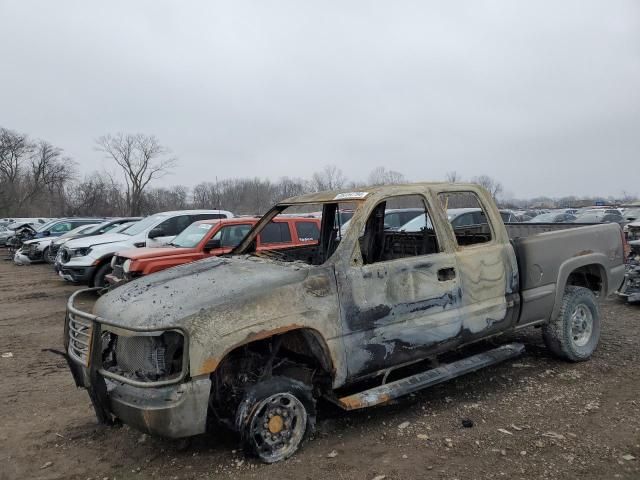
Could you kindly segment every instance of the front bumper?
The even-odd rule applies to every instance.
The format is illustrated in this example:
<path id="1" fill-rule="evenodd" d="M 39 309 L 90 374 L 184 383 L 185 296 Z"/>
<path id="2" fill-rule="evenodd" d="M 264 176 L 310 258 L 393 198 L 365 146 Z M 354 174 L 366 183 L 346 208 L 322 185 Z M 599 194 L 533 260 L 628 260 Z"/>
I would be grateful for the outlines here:
<path id="1" fill-rule="evenodd" d="M 180 438 L 205 433 L 211 381 L 208 377 L 187 379 L 186 370 L 176 381 L 164 382 L 155 382 L 155 386 L 143 385 L 133 380 L 123 379 L 119 381 L 100 368 L 102 351 L 91 346 L 100 344 L 102 325 L 111 325 L 107 320 L 77 309 L 73 305 L 76 295 L 96 289 L 85 289 L 74 293 L 68 301 L 65 325 L 65 349 L 67 362 L 77 386 L 87 389 L 98 419 L 102 423 L 111 423 L 115 418 L 143 432 L 169 438 Z M 85 331 L 87 338 L 87 357 L 78 357 L 78 349 L 71 348 L 70 325 L 77 318 L 81 318 L 84 325 L 92 325 Z M 185 336 L 185 353 L 187 350 L 187 342 Z"/>
<path id="2" fill-rule="evenodd" d="M 67 281 L 74 283 L 78 283 L 89 284 L 95 272 L 96 268 L 95 266 L 69 266 L 60 263 L 56 263 L 54 268 L 60 277 Z"/>
<path id="3" fill-rule="evenodd" d="M 31 264 L 31 260 L 30 259 L 23 251 L 19 250 L 14 255 L 14 256 L 13 260 L 16 265 L 27 265 Z"/>

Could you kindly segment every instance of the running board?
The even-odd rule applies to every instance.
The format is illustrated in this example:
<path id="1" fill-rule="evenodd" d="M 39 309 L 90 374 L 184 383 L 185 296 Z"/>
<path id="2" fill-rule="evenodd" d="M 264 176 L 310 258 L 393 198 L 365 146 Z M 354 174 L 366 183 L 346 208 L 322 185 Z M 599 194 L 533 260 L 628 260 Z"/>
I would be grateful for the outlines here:
<path id="1" fill-rule="evenodd" d="M 402 396 L 443 382 L 520 355 L 524 352 L 525 348 L 522 343 L 512 343 L 447 364 L 398 380 L 351 395 L 339 398 L 337 402 L 339 406 L 346 410 L 353 410 L 381 404 Z"/>

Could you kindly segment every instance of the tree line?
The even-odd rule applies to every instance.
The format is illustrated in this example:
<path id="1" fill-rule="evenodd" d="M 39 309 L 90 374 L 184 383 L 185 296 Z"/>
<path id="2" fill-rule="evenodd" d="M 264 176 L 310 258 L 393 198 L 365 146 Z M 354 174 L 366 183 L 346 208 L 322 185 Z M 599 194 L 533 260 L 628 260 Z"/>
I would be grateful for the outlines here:
<path id="1" fill-rule="evenodd" d="M 217 179 L 202 182 L 190 188 L 182 185 L 163 187 L 155 186 L 154 182 L 166 175 L 178 166 L 178 159 L 153 135 L 121 133 L 105 135 L 95 139 L 95 149 L 103 154 L 115 168 L 116 174 L 98 170 L 80 177 L 75 161 L 65 154 L 63 150 L 43 140 L 32 139 L 26 135 L 0 126 L 0 217 L 21 217 L 104 216 L 147 215 L 155 212 L 190 208 L 225 209 L 238 214 L 262 214 L 273 204 L 285 198 L 310 192 L 346 188 L 356 189 L 366 185 L 381 185 L 407 183 L 403 173 L 381 167 L 374 168 L 363 181 L 352 181 L 335 165 L 326 165 L 306 179 L 286 176 L 273 180 L 258 177 Z M 485 174 L 468 180 L 485 187 L 497 200 L 501 200 L 503 185 Z M 449 172 L 444 180 L 451 182 L 464 181 L 457 172 Z M 528 201 L 501 201 L 507 206 L 524 206 Z"/>

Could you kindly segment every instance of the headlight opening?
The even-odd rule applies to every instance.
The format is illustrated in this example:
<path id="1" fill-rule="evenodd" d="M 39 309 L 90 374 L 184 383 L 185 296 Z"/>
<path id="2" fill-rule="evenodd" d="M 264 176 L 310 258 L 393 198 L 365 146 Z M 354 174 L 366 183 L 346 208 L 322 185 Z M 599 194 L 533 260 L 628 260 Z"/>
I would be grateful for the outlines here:
<path id="1" fill-rule="evenodd" d="M 104 332 L 102 338 L 103 356 L 103 369 L 113 374 L 137 381 L 152 382 L 180 377 L 183 369 L 184 341 L 183 335 L 175 331 L 168 331 L 163 333 L 131 336 L 117 335 L 111 332 Z"/>

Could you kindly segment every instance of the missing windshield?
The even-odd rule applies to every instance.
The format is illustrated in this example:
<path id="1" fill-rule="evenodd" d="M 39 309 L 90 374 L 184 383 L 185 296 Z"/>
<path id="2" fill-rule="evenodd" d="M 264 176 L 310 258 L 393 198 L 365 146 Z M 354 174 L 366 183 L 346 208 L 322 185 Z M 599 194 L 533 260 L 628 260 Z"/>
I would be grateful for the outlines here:
<path id="1" fill-rule="evenodd" d="M 339 245 L 341 238 L 341 228 L 348 223 L 355 211 L 356 204 L 348 202 L 333 202 L 321 204 L 278 205 L 268 213 L 263 218 L 249 233 L 245 239 L 233 253 L 238 254 L 248 254 L 287 262 L 300 261 L 313 265 L 320 265 L 331 257 Z"/>

